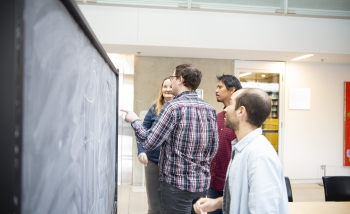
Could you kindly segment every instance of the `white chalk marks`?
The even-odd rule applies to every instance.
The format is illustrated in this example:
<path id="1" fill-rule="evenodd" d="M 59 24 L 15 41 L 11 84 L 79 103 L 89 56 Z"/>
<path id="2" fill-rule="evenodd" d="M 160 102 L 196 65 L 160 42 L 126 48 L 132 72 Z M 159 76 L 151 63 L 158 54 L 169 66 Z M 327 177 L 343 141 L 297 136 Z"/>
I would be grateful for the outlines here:
<path id="1" fill-rule="evenodd" d="M 60 1 L 48 0 L 25 1 L 25 9 L 26 20 L 25 25 L 24 86 L 23 133 L 22 188 L 21 213 L 90 213 L 94 214 L 107 213 L 112 213 L 114 201 L 115 183 L 117 108 L 117 78 L 77 25 Z"/>

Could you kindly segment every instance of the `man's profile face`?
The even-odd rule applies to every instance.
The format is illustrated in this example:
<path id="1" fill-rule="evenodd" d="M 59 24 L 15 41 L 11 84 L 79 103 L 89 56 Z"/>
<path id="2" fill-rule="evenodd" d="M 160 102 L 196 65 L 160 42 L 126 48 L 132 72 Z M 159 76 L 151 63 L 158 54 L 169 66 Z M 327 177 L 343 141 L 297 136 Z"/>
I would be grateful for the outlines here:
<path id="1" fill-rule="evenodd" d="M 239 121 L 237 117 L 237 111 L 239 111 L 239 109 L 235 110 L 236 102 L 236 98 L 245 90 L 241 89 L 233 93 L 230 100 L 230 105 L 228 106 L 224 109 L 225 113 L 225 126 L 234 130 L 235 132 L 238 131 L 239 123 Z"/>
<path id="2" fill-rule="evenodd" d="M 176 96 L 178 95 L 177 86 L 176 82 L 177 84 L 177 78 L 174 77 L 171 82 L 172 90 L 173 95 Z M 176 71 L 175 69 L 172 75 L 172 76 L 176 76 Z"/>
<path id="3" fill-rule="evenodd" d="M 228 100 L 229 98 L 230 100 L 231 95 L 230 91 L 226 88 L 225 84 L 221 81 L 220 80 L 217 84 L 216 90 L 215 93 L 216 91 L 216 96 L 217 102 L 223 102 Z M 232 90 L 234 90 L 233 88 Z"/>

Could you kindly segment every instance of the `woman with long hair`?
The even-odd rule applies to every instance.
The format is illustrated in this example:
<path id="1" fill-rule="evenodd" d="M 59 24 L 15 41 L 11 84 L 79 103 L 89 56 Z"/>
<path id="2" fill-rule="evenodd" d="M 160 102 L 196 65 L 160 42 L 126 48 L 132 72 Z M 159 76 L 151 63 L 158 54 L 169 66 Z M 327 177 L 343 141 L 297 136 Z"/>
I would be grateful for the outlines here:
<path id="1" fill-rule="evenodd" d="M 156 150 L 146 151 L 137 143 L 138 151 L 138 159 L 145 167 L 146 189 L 147 194 L 148 198 L 148 214 L 156 214 L 160 213 L 158 201 L 158 189 L 160 184 L 159 180 L 159 176 L 158 163 L 160 151 L 160 146 L 155 149 Z M 148 111 L 144 119 L 143 124 L 144 128 L 150 129 L 158 116 L 161 110 L 165 103 L 173 99 L 172 88 L 171 82 L 167 77 L 163 81 L 159 91 L 158 97 Z"/>

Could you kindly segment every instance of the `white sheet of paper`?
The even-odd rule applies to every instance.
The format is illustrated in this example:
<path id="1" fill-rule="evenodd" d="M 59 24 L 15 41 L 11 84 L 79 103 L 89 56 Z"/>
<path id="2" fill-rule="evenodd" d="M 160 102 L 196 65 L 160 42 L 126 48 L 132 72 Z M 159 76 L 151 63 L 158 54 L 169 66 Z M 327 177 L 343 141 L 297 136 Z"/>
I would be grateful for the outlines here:
<path id="1" fill-rule="evenodd" d="M 290 94 L 289 109 L 308 109 L 312 108 L 310 106 L 311 99 L 310 98 L 311 93 L 311 89 L 309 88 L 290 88 Z"/>

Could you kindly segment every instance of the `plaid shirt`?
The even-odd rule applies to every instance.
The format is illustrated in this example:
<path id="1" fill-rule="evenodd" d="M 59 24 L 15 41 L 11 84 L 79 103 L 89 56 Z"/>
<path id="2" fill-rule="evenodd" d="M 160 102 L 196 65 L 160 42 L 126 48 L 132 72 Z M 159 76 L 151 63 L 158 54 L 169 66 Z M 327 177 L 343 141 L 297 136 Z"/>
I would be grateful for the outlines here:
<path id="1" fill-rule="evenodd" d="M 218 136 L 216 118 L 216 111 L 212 106 L 198 97 L 195 91 L 187 91 L 178 95 L 171 101 L 167 102 L 160 112 L 159 116 L 153 124 L 152 128 L 148 130 L 143 127 L 140 120 L 136 120 L 131 124 L 135 132 L 138 141 L 145 150 L 151 150 L 161 145 L 160 159 L 158 164 L 159 168 L 160 179 L 179 189 L 191 192 L 201 192 L 205 191 L 209 188 L 210 180 L 210 163 L 216 154 L 218 147 Z"/>

